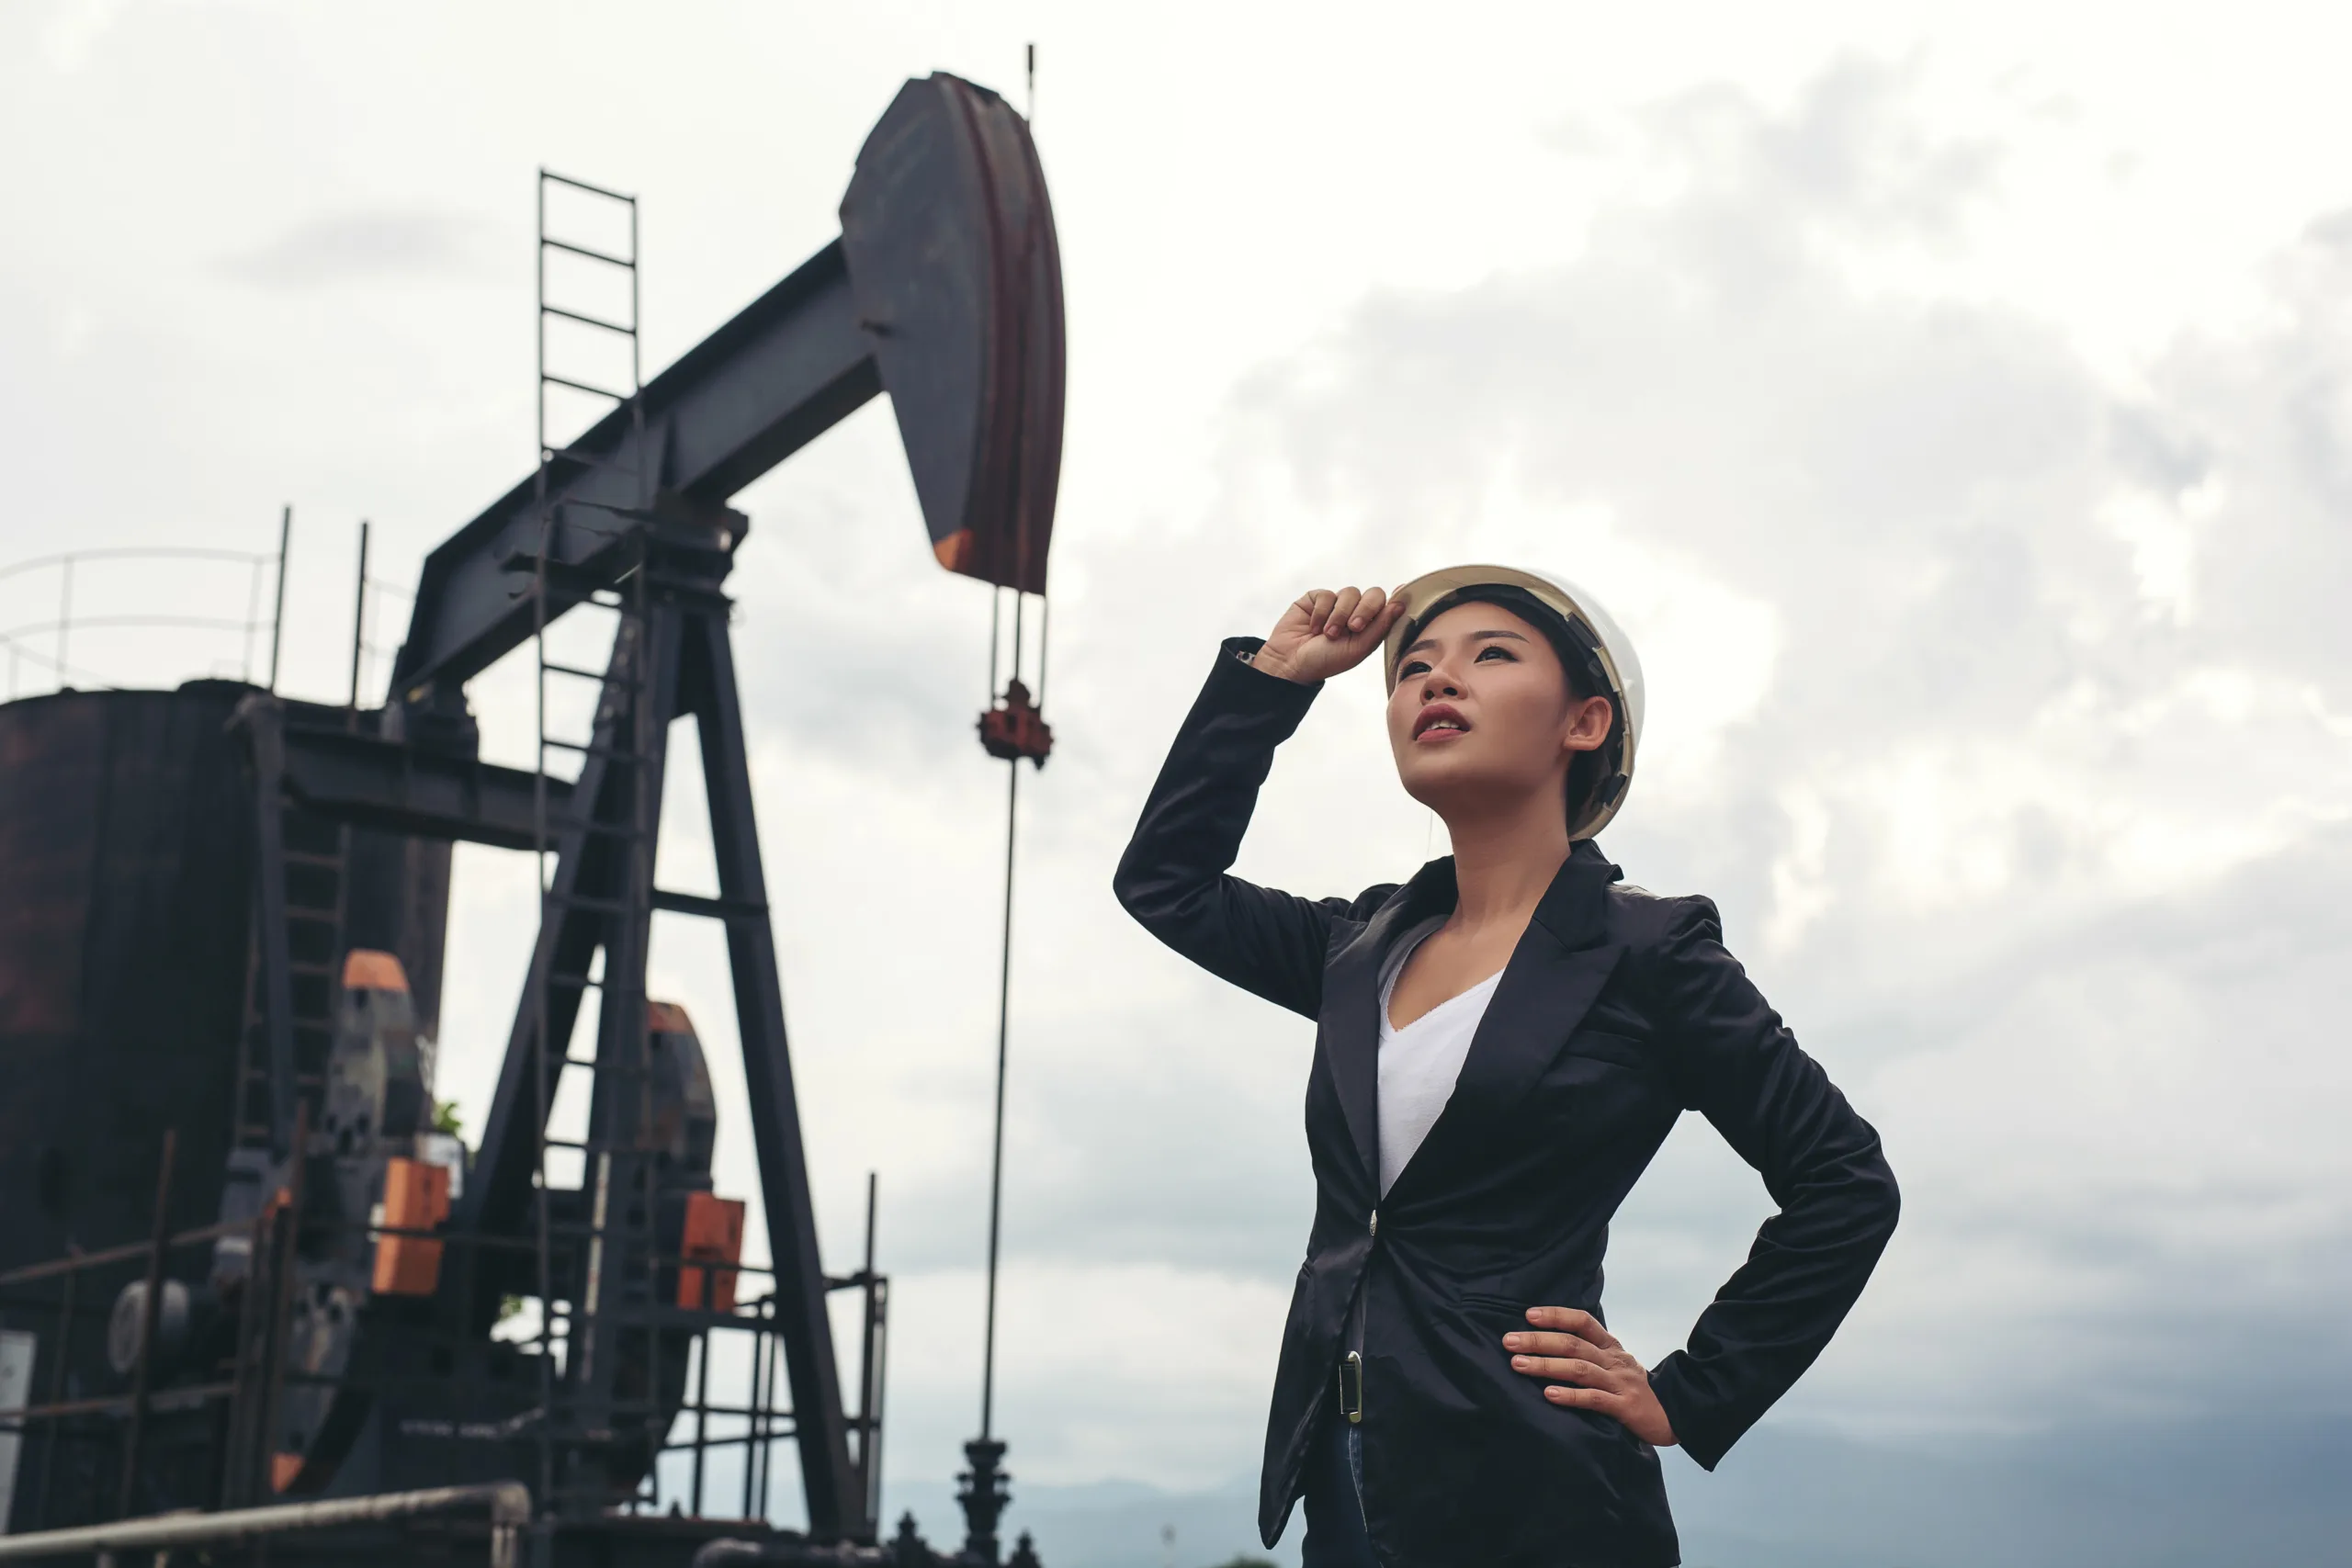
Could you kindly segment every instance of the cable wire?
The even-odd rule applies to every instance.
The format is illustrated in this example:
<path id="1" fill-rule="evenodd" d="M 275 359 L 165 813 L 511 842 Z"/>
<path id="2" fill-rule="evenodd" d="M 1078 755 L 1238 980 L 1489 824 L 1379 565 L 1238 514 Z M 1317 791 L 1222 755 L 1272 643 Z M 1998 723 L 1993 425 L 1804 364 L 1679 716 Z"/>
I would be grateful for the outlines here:
<path id="1" fill-rule="evenodd" d="M 1017 757 L 1007 761 L 1009 775 L 1002 931 L 1000 984 L 1000 1019 L 995 1091 L 987 1268 L 981 1434 L 984 1440 L 992 1436 L 993 1370 L 999 1264 L 1005 1101 L 1009 1036 L 1009 1000 L 1012 952 L 1019 761 Z"/>

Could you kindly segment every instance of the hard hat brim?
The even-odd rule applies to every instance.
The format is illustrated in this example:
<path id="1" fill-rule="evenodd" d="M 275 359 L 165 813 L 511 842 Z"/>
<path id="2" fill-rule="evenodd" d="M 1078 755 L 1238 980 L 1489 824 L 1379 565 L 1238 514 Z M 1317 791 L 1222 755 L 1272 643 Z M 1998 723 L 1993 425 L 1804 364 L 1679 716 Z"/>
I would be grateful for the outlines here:
<path id="1" fill-rule="evenodd" d="M 1387 633 L 1383 649 L 1385 686 L 1392 691 L 1408 631 L 1424 623 L 1428 608 L 1460 590 L 1503 585 L 1522 591 L 1585 631 L 1592 642 L 1613 703 L 1625 718 L 1619 772 L 1628 784 L 1571 831 L 1574 838 L 1591 838 L 1614 817 L 1628 794 L 1640 733 L 1645 694 L 1639 664 L 1622 628 L 1590 596 L 1558 580 L 1525 570 L 1493 564 L 1464 564 L 1424 574 L 1397 588 L 1396 596 L 1406 601 L 1406 610 Z"/>

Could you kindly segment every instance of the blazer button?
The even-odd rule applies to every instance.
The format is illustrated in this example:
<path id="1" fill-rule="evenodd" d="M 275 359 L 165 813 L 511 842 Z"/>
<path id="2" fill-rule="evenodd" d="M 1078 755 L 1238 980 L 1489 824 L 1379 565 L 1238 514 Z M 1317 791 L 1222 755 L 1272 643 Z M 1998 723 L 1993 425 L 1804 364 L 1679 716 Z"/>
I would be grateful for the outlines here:
<path id="1" fill-rule="evenodd" d="M 1378 1217 L 1376 1209 L 1371 1212 L 1369 1223 L 1369 1233 L 1371 1236 L 1376 1237 L 1377 1232 Z"/>

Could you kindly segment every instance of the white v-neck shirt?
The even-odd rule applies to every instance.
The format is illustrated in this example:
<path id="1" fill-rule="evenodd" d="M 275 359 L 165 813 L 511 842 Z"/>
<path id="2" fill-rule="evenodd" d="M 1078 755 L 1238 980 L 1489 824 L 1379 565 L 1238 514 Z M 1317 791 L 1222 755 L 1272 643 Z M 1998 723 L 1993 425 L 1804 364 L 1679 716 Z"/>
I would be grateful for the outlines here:
<path id="1" fill-rule="evenodd" d="M 1400 1030 L 1391 1024 L 1388 1009 L 1393 987 L 1411 953 L 1443 923 L 1443 915 L 1427 919 L 1405 933 L 1387 954 L 1380 987 L 1377 1096 L 1377 1134 L 1381 1194 L 1384 1199 L 1451 1099 L 1475 1033 L 1502 976 L 1500 971 L 1434 1008 Z"/>

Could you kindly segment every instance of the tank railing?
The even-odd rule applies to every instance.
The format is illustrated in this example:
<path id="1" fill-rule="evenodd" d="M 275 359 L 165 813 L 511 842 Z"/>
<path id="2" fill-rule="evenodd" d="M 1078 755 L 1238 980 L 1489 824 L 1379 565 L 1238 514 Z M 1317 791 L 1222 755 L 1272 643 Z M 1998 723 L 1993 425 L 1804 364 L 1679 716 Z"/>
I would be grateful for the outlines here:
<path id="1" fill-rule="evenodd" d="M 386 594 L 409 605 L 413 605 L 414 589 L 369 574 L 364 576 L 361 589 L 359 623 L 355 633 L 355 646 L 357 652 L 358 690 L 364 694 L 380 689 L 380 671 L 389 670 L 399 650 L 399 643 L 387 646 L 371 639 L 370 631 L 381 629 L 381 612 L 374 607 Z"/>
<path id="2" fill-rule="evenodd" d="M 277 1289 L 273 1232 L 299 1226 L 311 1235 L 359 1233 L 367 1241 L 401 1236 L 439 1241 L 457 1254 L 536 1252 L 534 1239 L 391 1226 L 371 1220 L 319 1224 L 268 1204 L 254 1219 L 213 1224 L 133 1243 L 84 1251 L 0 1273 L 0 1324 L 54 1329 L 41 1348 L 50 1374 L 47 1400 L 0 1414 L 0 1430 L 39 1438 L 40 1472 L 28 1496 L 35 1518 L 46 1524 L 52 1513 L 62 1443 L 122 1449 L 116 1465 L 128 1500 L 135 1470 L 125 1417 L 170 1416 L 296 1385 L 372 1387 L 364 1376 L 334 1377 L 231 1362 L 227 1380 L 166 1383 L 86 1397 L 65 1397 L 78 1325 L 110 1323 L 118 1287 L 88 1301 L 77 1287 L 83 1276 L 148 1262 L 153 1279 L 178 1278 L 157 1260 L 243 1235 L 252 1247 L 239 1308 L 266 1314 Z M 632 1512 L 657 1512 L 679 1503 L 696 1517 L 715 1500 L 709 1459 L 735 1450 L 743 1453 L 739 1517 L 765 1517 L 771 1500 L 775 1447 L 797 1434 L 792 1413 L 777 1397 L 782 1359 L 773 1266 L 657 1252 L 648 1259 L 656 1274 L 687 1269 L 766 1285 L 761 1295 L 740 1295 L 730 1310 L 682 1307 L 658 1302 L 643 1314 L 653 1333 L 684 1332 L 695 1336 L 680 1401 L 633 1400 L 650 1420 L 670 1416 L 651 1449 L 644 1482 L 620 1506 Z M 739 1403 L 713 1391 L 712 1348 L 718 1334 L 751 1335 L 751 1368 Z M 867 1292 L 868 1365 L 877 1364 L 885 1279 L 871 1270 L 827 1280 L 829 1288 Z M 853 1419 L 864 1466 L 878 1458 L 878 1392 L 868 1379 L 865 1405 Z M 559 1361 L 568 1346 L 572 1306 L 561 1301 L 538 1303 L 560 1327 L 549 1336 Z M 436 1319 L 433 1326 L 417 1325 L 429 1347 L 452 1347 L 476 1338 Z M 664 1481 L 662 1459 L 689 1455 L 688 1473 L 675 1483 Z M 233 1476 L 223 1473 L 220 1503 L 240 1501 Z M 240 1348 L 275 1339 L 265 1330 L 254 1338 L 240 1331 Z M 55 1281 L 58 1294 L 27 1295 L 25 1289 Z M 531 1354 L 537 1336 L 515 1348 Z M 741 1427 L 713 1433 L 714 1422 Z M 93 1418 L 113 1418 L 93 1429 Z"/>
<path id="3" fill-rule="evenodd" d="M 58 573 L 54 615 L 0 629 L 0 647 L 7 652 L 6 700 L 39 693 L 24 692 L 22 675 L 28 664 L 45 670 L 53 679 L 50 690 L 63 690 L 70 682 L 102 690 L 117 689 L 119 682 L 71 660 L 72 638 L 76 631 L 136 629 L 196 631 L 240 637 L 239 679 L 254 683 L 257 640 L 264 630 L 270 632 L 270 684 L 274 687 L 277 649 L 282 633 L 283 592 L 277 592 L 268 615 L 264 614 L 264 585 L 274 575 L 282 581 L 285 558 L 283 532 L 280 550 L 274 554 L 200 547 L 124 547 L 78 550 L 33 558 L 0 569 L 0 582 L 48 570 Z M 75 614 L 77 570 L 97 563 L 202 561 L 245 567 L 245 614 L 241 617 L 215 615 L 169 614 Z"/>

